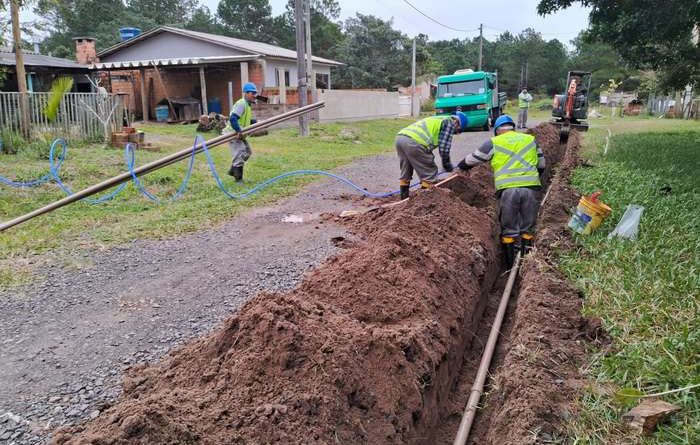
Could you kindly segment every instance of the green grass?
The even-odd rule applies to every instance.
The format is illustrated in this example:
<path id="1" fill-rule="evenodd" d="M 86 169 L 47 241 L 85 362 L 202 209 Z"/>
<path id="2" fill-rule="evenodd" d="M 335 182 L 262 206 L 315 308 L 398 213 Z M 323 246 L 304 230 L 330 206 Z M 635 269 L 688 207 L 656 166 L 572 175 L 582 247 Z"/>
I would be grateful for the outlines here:
<path id="1" fill-rule="evenodd" d="M 591 385 L 581 401 L 581 416 L 572 426 L 575 444 L 700 444 L 700 388 L 664 396 L 663 400 L 680 405 L 683 409 L 651 437 L 638 440 L 621 428 L 620 414 L 629 408 L 616 401 L 615 393 L 620 389 L 633 388 L 647 394 L 683 387 L 700 382 L 700 194 L 698 175 L 700 167 L 700 126 L 695 122 L 625 118 L 613 123 L 614 133 L 606 156 L 601 151 L 606 131 L 605 127 L 593 128 L 586 137 L 588 154 L 596 166 L 575 170 L 572 184 L 581 192 L 605 191 L 602 199 L 614 209 L 614 213 L 597 232 L 588 237 L 578 237 L 579 247 L 562 255 L 560 262 L 562 269 L 585 293 L 584 314 L 601 318 L 612 339 L 611 349 L 595 352 L 588 368 Z M 645 206 L 638 239 L 634 241 L 607 238 L 629 203 Z M 660 132 L 621 134 L 642 129 Z"/>
<path id="2" fill-rule="evenodd" d="M 268 203 L 295 193 L 301 186 L 319 178 L 303 177 L 281 181 L 248 199 L 239 201 L 229 199 L 217 188 L 204 157 L 199 155 L 187 191 L 180 200 L 159 205 L 146 200 L 132 184 L 114 200 L 98 205 L 76 203 L 30 221 L 0 234 L 0 288 L 26 281 L 28 271 L 47 262 L 82 266 L 77 260 L 86 249 L 100 249 L 137 239 L 166 237 L 209 227 L 235 215 L 244 209 Z M 339 124 L 312 125 L 312 135 L 308 138 L 298 137 L 296 128 L 273 130 L 266 136 L 250 138 L 253 154 L 245 169 L 246 183 L 238 186 L 226 174 L 230 161 L 230 153 L 227 145 L 212 150 L 217 169 L 228 187 L 234 191 L 245 191 L 254 184 L 287 171 L 299 169 L 329 170 L 363 157 L 393 150 L 393 139 L 396 132 L 411 121 L 398 119 Z M 90 145 L 78 148 L 70 147 L 61 176 L 75 191 L 120 173 L 125 169 L 122 150 L 110 149 Z M 5 221 L 28 212 L 65 196 L 53 183 L 34 189 L 12 189 L 0 184 L 0 220 Z M 49 164 L 32 150 L 21 150 L 17 155 L 0 155 L 0 175 L 25 180 L 36 178 L 47 172 Z M 151 136 L 155 132 L 173 139 L 159 147 L 169 147 L 161 153 L 137 151 L 137 165 L 152 161 L 192 143 L 195 133 L 195 125 L 149 125 L 142 128 Z M 184 175 L 187 163 L 183 162 L 147 175 L 143 180 L 150 191 L 163 198 L 171 197 Z"/>

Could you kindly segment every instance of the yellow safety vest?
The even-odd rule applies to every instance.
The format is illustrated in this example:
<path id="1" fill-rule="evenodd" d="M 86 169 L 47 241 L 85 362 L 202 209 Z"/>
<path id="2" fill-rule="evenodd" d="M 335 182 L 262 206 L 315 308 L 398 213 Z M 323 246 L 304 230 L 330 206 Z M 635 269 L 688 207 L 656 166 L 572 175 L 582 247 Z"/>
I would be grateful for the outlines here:
<path id="1" fill-rule="evenodd" d="M 251 125 L 252 117 L 252 110 L 249 103 L 244 98 L 240 98 L 234 105 L 234 109 L 242 102 L 244 105 L 244 110 L 243 115 L 239 116 L 239 125 L 242 129 Z M 232 129 L 230 122 L 230 118 L 233 113 L 232 109 L 229 116 L 229 120 L 226 126 L 230 129 Z"/>
<path id="2" fill-rule="evenodd" d="M 519 108 L 529 108 L 529 101 L 524 100 L 520 94 L 518 97 L 518 104 Z"/>
<path id="3" fill-rule="evenodd" d="M 434 150 L 438 145 L 438 140 L 442 122 L 446 119 L 451 119 L 451 116 L 432 116 L 416 122 L 404 128 L 397 133 L 400 135 L 404 135 L 409 137 L 430 151 Z"/>
<path id="4" fill-rule="evenodd" d="M 497 190 L 509 188 L 533 186 L 540 186 L 541 184 L 537 168 L 538 160 L 535 138 L 531 135 L 510 131 L 490 139 L 492 140 L 494 152 L 491 163 L 494 173 L 495 186 Z"/>

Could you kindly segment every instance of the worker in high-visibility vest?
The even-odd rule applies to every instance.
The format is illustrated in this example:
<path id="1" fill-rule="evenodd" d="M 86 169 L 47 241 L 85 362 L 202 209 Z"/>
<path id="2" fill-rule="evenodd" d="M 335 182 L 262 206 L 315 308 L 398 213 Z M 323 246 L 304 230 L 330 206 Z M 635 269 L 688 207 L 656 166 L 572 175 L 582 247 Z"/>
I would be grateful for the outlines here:
<path id="1" fill-rule="evenodd" d="M 527 128 L 527 123 L 529 106 L 533 99 L 532 95 L 528 94 L 527 88 L 523 88 L 521 92 L 518 96 L 518 106 L 519 110 L 518 117 L 518 123 L 517 128 L 521 129 L 523 128 Z"/>
<path id="2" fill-rule="evenodd" d="M 232 154 L 232 163 L 228 173 L 235 178 L 236 182 L 241 182 L 243 179 L 243 168 L 245 163 L 250 157 L 252 153 L 250 146 L 245 137 L 241 133 L 242 129 L 256 122 L 252 115 L 252 110 L 251 105 L 255 102 L 257 94 L 257 89 L 254 83 L 248 82 L 242 87 L 243 97 L 236 102 L 230 112 L 228 123 L 224 133 L 237 133 L 237 137 L 229 142 L 229 146 Z"/>
<path id="3" fill-rule="evenodd" d="M 454 115 L 446 116 L 432 116 L 418 121 L 399 131 L 395 141 L 395 145 L 400 162 L 401 175 L 399 180 L 401 199 L 409 198 L 409 189 L 414 170 L 420 179 L 422 188 L 429 188 L 437 181 L 438 171 L 433 151 L 436 147 L 441 157 L 443 169 L 451 173 L 453 168 L 450 158 L 450 153 L 453 135 L 459 133 L 467 128 L 468 120 L 465 114 L 458 111 Z"/>
<path id="4" fill-rule="evenodd" d="M 501 238 L 507 267 L 511 268 L 518 248 L 524 256 L 534 243 L 534 231 L 540 203 L 541 182 L 540 177 L 545 167 L 545 158 L 533 135 L 516 132 L 514 120 L 509 115 L 502 115 L 494 123 L 495 136 L 483 144 L 474 152 L 470 154 L 457 165 L 460 170 L 465 171 L 480 163 L 490 161 L 494 174 L 494 180 L 498 198 L 501 229 Z"/>

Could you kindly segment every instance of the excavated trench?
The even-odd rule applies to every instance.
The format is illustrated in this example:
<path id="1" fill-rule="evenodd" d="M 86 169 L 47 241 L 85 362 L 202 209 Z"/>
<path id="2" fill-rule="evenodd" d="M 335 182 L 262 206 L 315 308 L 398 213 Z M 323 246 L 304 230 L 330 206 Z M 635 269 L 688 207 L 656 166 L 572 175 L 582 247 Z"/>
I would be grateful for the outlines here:
<path id="1" fill-rule="evenodd" d="M 487 165 L 449 183 L 449 189 L 434 189 L 417 195 L 406 204 L 360 216 L 350 222 L 358 240 L 345 244 L 346 249 L 309 273 L 298 287 L 287 293 L 262 293 L 251 300 L 218 330 L 177 350 L 158 363 L 131 368 L 124 380 L 124 392 L 118 403 L 87 424 L 57 431 L 53 438 L 56 444 L 238 444 L 419 444 L 452 443 L 443 439 L 460 406 L 459 394 L 480 347 L 477 332 L 483 330 L 482 314 L 491 304 L 501 274 L 496 203 Z M 489 413 L 477 421 L 477 443 L 526 443 L 501 439 L 518 436 L 511 423 L 520 423 L 519 415 L 556 421 L 540 410 L 531 415 L 518 405 L 520 398 L 532 395 L 522 386 L 530 384 L 545 397 L 553 390 L 513 359 L 514 345 L 549 342 L 559 355 L 559 335 L 572 334 L 548 318 L 532 318 L 550 310 L 555 318 L 561 301 L 540 303 L 538 292 L 563 290 L 541 278 L 546 262 L 539 250 L 524 263 L 519 303 L 513 312 L 513 335 L 499 353 L 502 364 L 495 376 L 504 385 L 490 394 Z M 534 131 L 550 165 L 567 163 L 555 129 L 543 124 Z M 549 239 L 545 229 L 538 246 Z M 536 300 L 524 316 L 518 314 Z M 573 313 L 563 324 L 575 321 Z"/>

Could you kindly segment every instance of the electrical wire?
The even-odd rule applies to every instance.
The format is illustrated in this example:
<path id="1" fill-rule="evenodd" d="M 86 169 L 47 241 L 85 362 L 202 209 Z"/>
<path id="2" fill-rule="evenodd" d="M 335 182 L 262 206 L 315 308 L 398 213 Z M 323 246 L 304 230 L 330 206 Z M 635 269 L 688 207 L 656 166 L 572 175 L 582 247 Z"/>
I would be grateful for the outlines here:
<path id="1" fill-rule="evenodd" d="M 472 32 L 479 31 L 479 29 L 458 29 L 442 23 L 435 19 L 431 17 L 419 9 L 407 0 L 402 0 L 412 8 L 425 17 L 430 20 L 439 25 L 451 30 L 459 32 Z"/>

